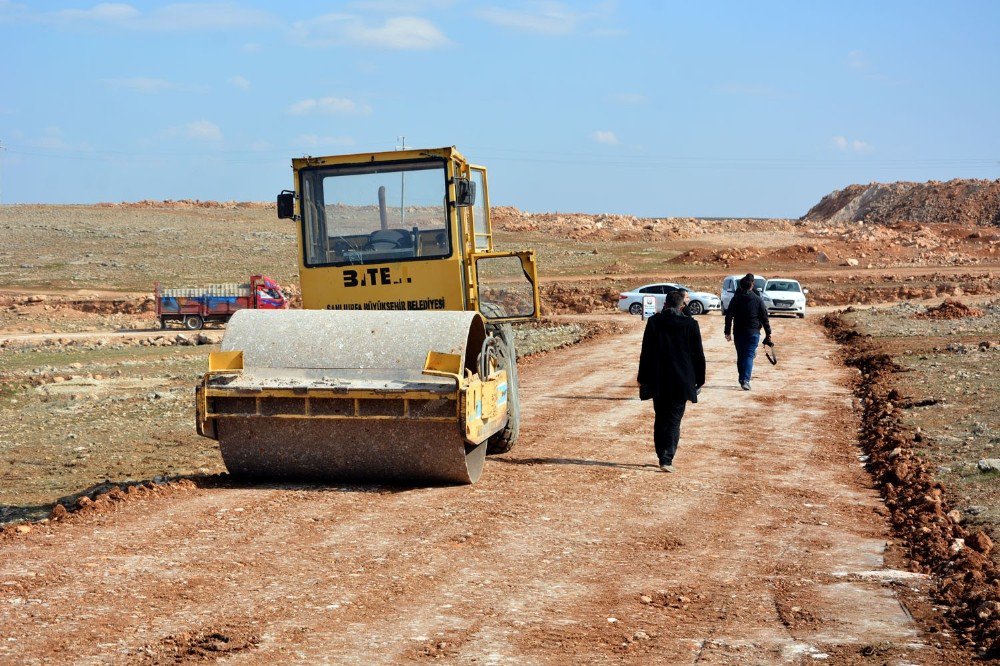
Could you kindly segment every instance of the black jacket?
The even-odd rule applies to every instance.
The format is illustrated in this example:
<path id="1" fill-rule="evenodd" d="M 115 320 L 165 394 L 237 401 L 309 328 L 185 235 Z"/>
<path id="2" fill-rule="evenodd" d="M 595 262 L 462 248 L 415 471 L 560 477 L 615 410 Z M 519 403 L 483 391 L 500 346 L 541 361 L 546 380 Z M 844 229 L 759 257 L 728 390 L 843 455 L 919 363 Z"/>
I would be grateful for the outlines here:
<path id="1" fill-rule="evenodd" d="M 725 334 L 730 335 L 733 329 L 739 332 L 747 332 L 758 333 L 762 326 L 768 338 L 771 334 L 771 330 L 768 317 L 767 309 L 761 297 L 754 290 L 746 291 L 739 289 L 734 295 L 726 311 L 725 320 Z"/>
<path id="2" fill-rule="evenodd" d="M 665 307 L 662 312 L 654 315 L 647 321 L 641 350 L 638 377 L 639 384 L 646 388 L 652 395 L 674 401 L 686 401 L 697 402 L 697 388 L 704 384 L 706 367 L 699 325 L 693 318 Z"/>

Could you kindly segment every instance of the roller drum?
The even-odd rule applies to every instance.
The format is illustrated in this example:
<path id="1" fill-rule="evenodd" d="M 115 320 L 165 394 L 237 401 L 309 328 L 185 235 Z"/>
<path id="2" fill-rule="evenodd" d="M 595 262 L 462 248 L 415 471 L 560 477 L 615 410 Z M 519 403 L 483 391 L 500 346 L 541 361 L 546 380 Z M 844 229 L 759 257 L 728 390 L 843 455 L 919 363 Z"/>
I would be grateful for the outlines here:
<path id="1" fill-rule="evenodd" d="M 474 312 L 409 312 L 269 311 L 241 310 L 232 317 L 222 344 L 222 351 L 243 351 L 243 371 L 225 384 L 226 390 L 241 391 L 242 398 L 215 398 L 215 411 L 226 415 L 215 420 L 216 434 L 227 469 L 234 475 L 249 478 L 394 482 L 399 483 L 471 483 L 479 479 L 488 444 L 467 443 L 457 409 L 457 386 L 454 378 L 428 376 L 421 373 L 428 350 L 461 355 L 467 368 L 475 372 L 477 355 L 487 334 L 482 317 Z M 315 397 L 339 389 L 374 393 L 376 398 L 364 401 L 379 415 L 374 418 L 319 418 L 315 416 L 339 400 Z M 403 400 L 392 397 L 402 391 L 436 392 L 442 399 L 425 401 L 429 405 L 451 404 L 452 414 L 441 417 L 441 406 L 435 407 L 437 420 L 421 418 L 416 407 L 399 408 Z M 266 395 L 269 389 L 284 389 L 295 394 L 292 398 L 246 398 L 247 390 Z M 260 407 L 267 402 L 291 405 L 268 411 Z M 350 397 L 338 401 L 351 403 Z"/>

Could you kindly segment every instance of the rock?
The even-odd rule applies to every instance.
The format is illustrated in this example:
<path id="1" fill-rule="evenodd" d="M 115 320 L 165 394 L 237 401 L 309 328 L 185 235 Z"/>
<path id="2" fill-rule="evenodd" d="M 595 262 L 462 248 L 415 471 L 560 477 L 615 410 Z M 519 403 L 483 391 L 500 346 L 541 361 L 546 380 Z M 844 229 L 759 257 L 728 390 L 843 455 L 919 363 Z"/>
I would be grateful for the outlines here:
<path id="1" fill-rule="evenodd" d="M 994 601 L 985 601 L 977 607 L 976 612 L 977 616 L 981 619 L 987 619 L 992 616 L 996 615 L 1000 615 L 1000 602 Z"/>
<path id="2" fill-rule="evenodd" d="M 859 261 L 856 259 L 850 258 L 846 259 L 846 260 L 844 265 L 854 267 L 859 265 Z"/>
<path id="3" fill-rule="evenodd" d="M 647 604 L 647 605 L 652 603 L 652 599 L 651 597 L 646 595 L 642 595 L 641 597 L 640 595 L 640 600 L 643 604 Z"/>
<path id="4" fill-rule="evenodd" d="M 817 255 L 817 261 L 821 263 L 825 263 L 830 261 L 830 259 L 828 255 L 824 252 L 820 251 Z"/>
<path id="5" fill-rule="evenodd" d="M 949 519 L 955 524 L 960 524 L 962 521 L 962 516 L 961 512 L 956 509 L 953 509 L 946 514 Z"/>
<path id="6" fill-rule="evenodd" d="M 639 630 L 634 633 L 632 637 L 635 640 L 648 640 L 649 636 L 645 631 Z"/>
<path id="7" fill-rule="evenodd" d="M 984 531 L 980 530 L 966 538 L 965 543 L 971 548 L 984 555 L 989 555 L 994 545 L 990 537 L 984 532 Z"/>
<path id="8" fill-rule="evenodd" d="M 65 517 L 68 513 L 65 507 L 61 504 L 57 504 L 53 508 L 51 514 L 51 518 L 54 520 L 59 520 Z"/>
<path id="9" fill-rule="evenodd" d="M 949 550 L 952 554 L 956 554 L 960 552 L 965 546 L 965 540 L 961 538 L 954 539 L 949 548 Z"/>
<path id="10" fill-rule="evenodd" d="M 199 333 L 196 339 L 196 343 L 199 345 L 213 344 L 214 342 L 211 337 L 204 333 Z"/>
<path id="11" fill-rule="evenodd" d="M 985 473 L 994 472 L 1000 472 L 1000 458 L 991 458 L 979 460 L 977 466 L 980 471 Z"/>
<path id="12" fill-rule="evenodd" d="M 25 524 L 17 525 L 15 529 L 17 533 L 25 534 L 31 532 L 32 529 L 30 525 Z"/>

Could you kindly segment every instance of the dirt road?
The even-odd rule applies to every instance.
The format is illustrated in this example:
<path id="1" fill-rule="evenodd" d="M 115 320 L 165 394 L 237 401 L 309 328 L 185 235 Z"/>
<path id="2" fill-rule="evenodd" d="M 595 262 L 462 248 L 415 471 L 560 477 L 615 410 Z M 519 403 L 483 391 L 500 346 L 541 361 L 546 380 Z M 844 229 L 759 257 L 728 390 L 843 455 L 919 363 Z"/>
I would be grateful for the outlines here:
<path id="1" fill-rule="evenodd" d="M 775 368 L 761 363 L 750 394 L 737 389 L 731 347 L 722 340 L 720 316 L 700 317 L 708 358 L 708 382 L 699 404 L 688 408 L 674 475 L 652 467 L 651 404 L 638 402 L 633 380 L 642 325 L 634 318 L 632 331 L 546 355 L 523 367 L 524 438 L 511 454 L 489 461 L 482 481 L 473 486 L 407 490 L 356 486 L 201 486 L 119 504 L 115 511 L 73 517 L 0 543 L 0 663 L 171 663 L 200 657 L 242 663 L 388 663 L 434 657 L 476 663 L 809 663 L 822 659 L 845 663 L 932 663 L 949 658 L 927 643 L 893 592 L 893 584 L 919 588 L 921 580 L 884 567 L 883 552 L 888 534 L 875 496 L 858 461 L 846 374 L 814 319 L 775 322 L 782 362 Z"/>

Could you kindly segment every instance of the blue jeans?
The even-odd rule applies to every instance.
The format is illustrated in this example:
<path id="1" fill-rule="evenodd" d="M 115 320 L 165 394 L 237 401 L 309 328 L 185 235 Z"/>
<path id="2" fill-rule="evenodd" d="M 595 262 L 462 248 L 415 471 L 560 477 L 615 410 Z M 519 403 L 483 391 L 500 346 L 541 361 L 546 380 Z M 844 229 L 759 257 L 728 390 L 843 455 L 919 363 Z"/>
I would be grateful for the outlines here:
<path id="1" fill-rule="evenodd" d="M 752 374 L 754 360 L 760 337 L 760 332 L 754 332 L 744 331 L 740 332 L 734 331 L 733 338 L 737 353 L 737 366 L 740 383 L 749 382 Z"/>

